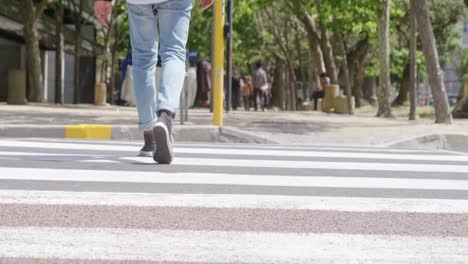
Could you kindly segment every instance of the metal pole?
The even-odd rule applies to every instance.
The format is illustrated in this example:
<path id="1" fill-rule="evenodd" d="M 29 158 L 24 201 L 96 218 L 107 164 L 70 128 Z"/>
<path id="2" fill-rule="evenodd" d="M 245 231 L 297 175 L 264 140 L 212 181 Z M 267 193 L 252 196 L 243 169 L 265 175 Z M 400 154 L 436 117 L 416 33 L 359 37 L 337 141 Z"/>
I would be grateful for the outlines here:
<path id="1" fill-rule="evenodd" d="M 215 0 L 214 9 L 214 16 L 213 39 L 213 55 L 212 53 L 213 61 L 212 81 L 213 87 L 213 124 L 216 126 L 223 126 L 223 98 L 224 76 L 224 0 Z"/>
<path id="2" fill-rule="evenodd" d="M 183 125 L 185 120 L 186 122 L 188 119 L 188 92 L 188 62 L 189 58 L 188 55 L 188 51 L 187 54 L 186 59 L 186 63 L 185 76 L 183 86 L 180 96 L 180 108 L 179 106 L 180 114 L 180 124 Z"/>
<path id="3" fill-rule="evenodd" d="M 180 95 L 180 105 L 179 109 L 180 113 L 179 112 L 180 124 L 183 125 L 184 123 L 184 107 L 185 109 L 184 102 L 184 98 L 183 100 L 184 94 L 184 89 L 185 87 L 184 87 Z M 185 84 L 183 85 L 185 86 Z"/>
<path id="4" fill-rule="evenodd" d="M 189 87 L 189 68 L 187 64 L 186 78 L 185 76 L 184 96 L 184 103 L 185 109 L 184 121 L 188 121 L 188 117 L 189 99 L 188 97 L 189 91 L 188 92 Z"/>
<path id="5" fill-rule="evenodd" d="M 416 85 L 418 81 L 417 76 L 417 62 L 416 58 L 417 46 L 417 24 L 415 10 L 415 0 L 410 0 L 410 23 L 411 27 L 410 46 L 410 84 L 411 82 L 410 89 L 410 107 L 409 120 L 416 120 L 416 108 L 417 100 L 416 95 L 417 87 Z"/>
<path id="6" fill-rule="evenodd" d="M 232 54 L 232 43 L 233 21 L 233 0 L 228 0 L 227 12 L 228 12 L 228 22 L 227 28 L 228 26 L 227 35 L 227 59 L 228 65 L 227 76 L 226 74 L 228 88 L 227 101 L 226 105 L 227 107 L 227 112 L 231 111 L 233 98 L 232 97 L 232 77 L 233 73 Z M 233 99 L 237 101 L 237 98 Z"/>

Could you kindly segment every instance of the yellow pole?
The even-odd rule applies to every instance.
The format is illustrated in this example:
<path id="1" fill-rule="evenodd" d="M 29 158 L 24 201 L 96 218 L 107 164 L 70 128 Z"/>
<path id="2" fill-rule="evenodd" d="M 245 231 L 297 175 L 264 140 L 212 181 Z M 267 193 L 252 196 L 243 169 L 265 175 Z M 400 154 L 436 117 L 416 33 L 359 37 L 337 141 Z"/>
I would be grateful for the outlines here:
<path id="1" fill-rule="evenodd" d="M 224 81 L 224 0 L 215 0 L 214 7 L 213 46 L 213 55 L 212 53 L 213 61 L 213 70 L 212 74 L 213 92 L 213 125 L 218 126 L 223 126 L 223 113 L 224 109 L 223 105 Z"/>

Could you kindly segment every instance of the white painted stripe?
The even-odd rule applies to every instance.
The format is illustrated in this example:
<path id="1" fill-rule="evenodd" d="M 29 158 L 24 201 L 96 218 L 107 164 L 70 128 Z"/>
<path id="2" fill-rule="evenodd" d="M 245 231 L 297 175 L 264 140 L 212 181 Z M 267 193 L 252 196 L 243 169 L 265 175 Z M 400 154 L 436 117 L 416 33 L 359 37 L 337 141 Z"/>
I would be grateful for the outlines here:
<path id="1" fill-rule="evenodd" d="M 253 150 L 231 149 L 208 149 L 186 148 L 176 148 L 176 153 L 197 154 L 205 154 L 228 155 L 240 155 L 263 156 L 288 157 L 306 157 L 315 158 L 319 157 L 326 158 L 343 158 L 366 159 L 381 159 L 404 160 L 413 161 L 413 160 L 436 161 L 468 161 L 468 156 L 446 155 L 425 155 L 403 154 L 389 154 L 371 153 L 349 152 L 331 152 L 309 151 L 285 151 L 263 150 Z"/>
<path id="2" fill-rule="evenodd" d="M 57 161 L 72 161 L 79 162 L 102 163 L 116 163 L 120 161 L 113 159 L 116 156 L 108 156 L 110 155 L 104 156 L 99 155 L 79 154 L 64 154 L 44 153 L 22 152 L 4 152 L 0 151 L 0 160 L 17 160 L 19 157 L 22 160 Z"/>
<path id="3" fill-rule="evenodd" d="M 176 158 L 172 164 L 176 165 L 207 166 L 241 167 L 274 168 L 291 168 L 314 169 L 347 170 L 391 171 L 424 172 L 448 172 L 463 173 L 468 172 L 468 165 L 419 164 L 403 163 L 383 163 L 349 162 L 335 162 L 313 161 L 266 160 L 226 159 L 183 158 Z M 13 159 L 17 156 L 23 160 L 51 160 L 64 161 L 87 162 L 127 162 L 150 163 L 154 163 L 152 160 L 144 157 L 121 157 L 105 155 L 86 155 L 64 154 L 31 153 L 29 152 L 0 152 L 0 158 L 1 159 Z M 77 159 L 76 157 L 87 157 L 84 159 Z M 1 155 L 4 155 L 8 157 L 1 157 Z"/>
<path id="4" fill-rule="evenodd" d="M 161 230 L 76 228 L 45 228 L 27 227 L 25 228 L 0 228 L 0 257 L 84 259 L 101 260 L 138 260 L 233 263 L 310 263 L 318 261 L 364 262 L 435 263 L 450 263 L 466 261 L 468 254 L 468 238 L 458 237 L 421 237 L 369 235 L 319 234 L 310 234 L 255 232 L 195 231 Z"/>
<path id="5" fill-rule="evenodd" d="M 289 161 L 267 160 L 252 160 L 230 159 L 206 159 L 184 158 L 175 158 L 173 164 L 178 165 L 207 166 L 241 167 L 285 168 L 319 169 L 344 170 L 358 170 L 381 171 L 386 171 L 429 172 L 448 172 L 463 173 L 468 172 L 468 166 L 456 165 L 421 164 L 393 163 L 376 163 L 354 162 L 324 162 L 302 161 Z M 135 160 L 137 159 L 130 158 L 129 160 Z M 147 159 L 143 162 L 149 162 Z"/>
<path id="6" fill-rule="evenodd" d="M 207 173 L 203 174 L 193 173 L 167 173 L 157 172 L 111 171 L 77 170 L 57 169 L 17 168 L 8 168 L 2 167 L 0 170 L 0 179 L 7 180 L 28 180 L 61 181 L 116 182 L 147 183 L 193 184 L 234 185 L 269 186 L 300 187 L 322 187 L 347 188 L 420 189 L 447 190 L 468 190 L 468 181 L 463 180 L 408 179 L 400 178 L 368 178 L 346 177 L 330 177 L 284 176 L 270 176 L 219 174 Z"/>
<path id="7" fill-rule="evenodd" d="M 427 199 L 368 198 L 346 197 L 321 197 L 299 196 L 253 195 L 230 195 L 208 194 L 156 194 L 134 193 L 110 193 L 88 192 L 37 191 L 0 190 L 0 204 L 60 205 L 114 206 L 157 207 L 179 207 L 202 208 L 223 208 L 301 210 L 317 210 L 359 212 L 397 212 L 463 214 L 468 213 L 468 202 L 461 200 Z"/>
<path id="8" fill-rule="evenodd" d="M 142 146 L 142 140 L 129 140 L 125 141 L 115 140 L 102 140 L 80 139 L 74 139 L 44 138 L 20 138 L 18 139 L 0 140 L 0 144 L 5 141 L 5 142 L 12 141 L 18 142 L 39 143 L 55 143 L 72 144 L 70 143 L 79 144 L 85 144 L 106 145 L 118 145 L 116 146 L 123 145 Z"/>
<path id="9" fill-rule="evenodd" d="M 342 144 L 334 145 L 296 145 L 260 144 L 238 143 L 210 143 L 182 142 L 176 142 L 175 146 L 188 147 L 196 147 L 211 148 L 215 147 L 224 148 L 241 148 L 245 146 L 250 147 L 254 147 L 260 149 L 275 149 L 308 150 L 312 149 L 321 150 L 332 150 L 343 151 L 347 150 L 352 151 L 370 151 L 385 152 L 389 151 L 394 152 L 419 152 L 423 153 L 435 151 L 421 150 L 395 149 L 390 149 L 387 147 L 372 145 L 368 146 L 358 145 L 346 145 Z M 35 142 L 39 143 L 54 142 L 67 144 L 72 143 L 93 143 L 107 145 L 130 145 L 141 146 L 142 142 L 141 140 L 120 141 L 121 140 L 100 140 L 78 139 L 65 139 L 43 138 L 19 138 L 17 139 L 12 139 L 0 140 L 0 142 L 6 141 L 9 142 L 13 141 L 20 142 Z"/>
<path id="10" fill-rule="evenodd" d="M 404 153 L 413 153 L 417 152 L 423 154 L 433 153 L 436 151 L 421 150 L 399 149 L 393 149 L 384 147 L 366 146 L 341 146 L 343 145 L 335 146 L 311 145 L 307 146 L 301 145 L 278 145 L 256 144 L 228 144 L 224 143 L 208 144 L 204 144 L 192 143 L 188 144 L 180 143 L 178 144 L 176 141 L 176 147 L 195 147 L 213 148 L 217 147 L 222 148 L 228 148 L 241 149 L 245 146 L 249 147 L 250 150 L 253 146 L 257 149 L 263 149 L 286 150 L 309 151 L 311 150 L 318 151 L 322 150 L 342 152 L 352 152 L 356 151 L 363 152 L 379 152 L 383 153 L 387 152 Z"/>
<path id="11" fill-rule="evenodd" d="M 175 153 L 194 154 L 236 155 L 268 156 L 281 157 L 306 157 L 315 158 L 319 157 L 326 158 L 344 158 L 367 159 L 382 159 L 405 160 L 445 161 L 468 161 L 468 156 L 450 155 L 426 155 L 404 154 L 389 154 L 375 153 L 369 150 L 369 153 L 355 152 L 351 149 L 341 149 L 343 152 L 333 152 L 283 149 L 276 150 L 262 149 L 243 149 L 224 147 L 226 148 L 207 148 L 185 147 L 179 147 L 175 146 Z M 108 145 L 99 145 L 71 143 L 37 142 L 4 141 L 0 141 L 0 146 L 20 147 L 29 148 L 62 149 L 77 150 L 95 150 L 100 151 L 104 150 L 111 151 L 138 151 L 134 146 Z M 0 155 L 5 155 L 4 152 L 0 152 Z M 18 152 L 9 152 L 12 153 Z"/>

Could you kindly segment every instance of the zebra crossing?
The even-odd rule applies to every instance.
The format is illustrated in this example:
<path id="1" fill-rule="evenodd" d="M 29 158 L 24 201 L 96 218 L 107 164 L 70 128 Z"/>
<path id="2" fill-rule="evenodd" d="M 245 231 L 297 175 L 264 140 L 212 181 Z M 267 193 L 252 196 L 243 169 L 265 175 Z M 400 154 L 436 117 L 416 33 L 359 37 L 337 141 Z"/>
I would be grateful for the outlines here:
<path id="1" fill-rule="evenodd" d="M 176 144 L 174 165 L 155 165 L 151 158 L 137 157 L 140 142 L 89 141 L 33 138 L 29 139 L 0 139 L 0 263 L 343 263 L 468 263 L 468 156 L 446 152 L 363 147 L 293 146 L 224 144 Z"/>

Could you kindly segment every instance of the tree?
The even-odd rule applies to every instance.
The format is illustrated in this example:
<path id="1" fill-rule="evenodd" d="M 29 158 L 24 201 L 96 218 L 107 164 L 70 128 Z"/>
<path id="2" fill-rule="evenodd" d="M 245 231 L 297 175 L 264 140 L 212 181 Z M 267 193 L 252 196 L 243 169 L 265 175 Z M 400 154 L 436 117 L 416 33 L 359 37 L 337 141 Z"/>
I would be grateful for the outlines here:
<path id="1" fill-rule="evenodd" d="M 411 33 L 410 20 L 412 14 L 409 9 L 407 1 L 396 0 L 391 10 L 392 29 L 397 31 L 392 36 L 393 43 L 399 48 L 392 49 L 391 56 L 392 82 L 400 82 L 398 96 L 393 102 L 392 106 L 399 106 L 403 105 L 407 102 L 410 89 L 410 66 L 409 49 Z M 458 23 L 463 19 L 465 9 L 462 0 L 429 0 L 428 4 L 430 12 L 433 29 L 441 67 L 444 68 L 445 66 L 459 46 L 461 35 L 461 30 Z M 418 65 L 423 62 L 418 55 Z M 423 49 L 418 44 L 418 50 Z"/>
<path id="2" fill-rule="evenodd" d="M 417 63 L 417 24 L 415 10 L 415 0 L 410 0 L 410 22 L 411 26 L 410 45 L 410 107 L 409 120 L 416 120 L 416 106 L 417 100 L 416 96 L 417 86 L 417 68 L 418 70 Z"/>
<path id="3" fill-rule="evenodd" d="M 451 114 L 447 95 L 443 81 L 442 72 L 439 62 L 438 53 L 436 47 L 436 43 L 430 18 L 428 6 L 426 0 L 415 0 L 414 7 L 414 11 L 416 15 L 418 27 L 422 44 L 424 55 L 426 59 L 426 66 L 433 97 L 435 105 L 436 123 L 452 123 L 452 116 Z"/>
<path id="4" fill-rule="evenodd" d="M 37 1 L 31 0 L 21 0 L 20 2 L 23 22 L 24 26 L 23 31 L 26 45 L 28 72 L 30 83 L 30 93 L 29 100 L 35 102 L 41 102 L 44 98 L 44 85 L 42 71 L 38 31 L 37 27 L 38 21 L 50 0 L 41 0 Z"/>
<path id="5" fill-rule="evenodd" d="M 373 46 L 377 39 L 377 20 L 378 6 L 374 0 L 362 0 L 358 1 L 342 0 L 321 0 L 320 5 L 318 9 L 320 20 L 333 37 L 333 47 L 337 52 L 333 53 L 341 55 L 335 57 L 335 61 L 340 62 L 340 79 L 346 90 L 352 90 L 357 107 L 361 107 L 362 88 L 365 76 L 366 68 L 369 63 L 372 56 Z M 345 92 L 350 96 L 347 101 L 351 101 L 351 92 Z"/>
<path id="6" fill-rule="evenodd" d="M 279 16 L 277 10 L 280 7 L 274 5 L 264 11 L 265 18 L 267 19 L 268 26 L 273 34 L 273 38 L 276 43 L 285 59 L 286 63 L 287 72 L 286 76 L 287 84 L 289 92 L 288 101 L 288 109 L 291 111 L 296 111 L 297 107 L 296 106 L 296 77 L 293 64 L 294 56 L 291 47 L 292 38 L 290 29 L 292 28 L 291 22 L 293 22 L 289 17 L 284 15 Z"/>
<path id="7" fill-rule="evenodd" d="M 390 70 L 389 49 L 390 51 L 389 42 L 389 36 L 390 14 L 390 0 L 381 0 L 380 5 L 380 13 L 378 26 L 379 38 L 379 43 L 380 79 L 379 107 L 378 111 L 377 116 L 392 117 L 390 98 Z"/>
<path id="8" fill-rule="evenodd" d="M 78 104 L 81 103 L 81 91 L 80 70 L 81 64 L 82 42 L 82 31 L 83 25 L 95 14 L 91 13 L 85 14 L 86 9 L 91 2 L 86 0 L 77 0 L 73 1 L 69 1 L 73 14 L 75 27 L 74 34 L 74 104 Z"/>
<path id="9" fill-rule="evenodd" d="M 64 31 L 63 33 L 64 28 L 63 24 L 64 16 L 64 4 L 63 0 L 56 0 L 55 6 L 56 22 L 56 35 L 55 44 L 56 48 L 55 67 L 55 103 L 59 104 L 63 104 L 63 86 L 64 76 L 63 78 L 64 71 L 64 67 L 63 63 L 64 57 Z"/>
<path id="10" fill-rule="evenodd" d="M 344 73 L 343 71 L 345 86 L 345 90 L 347 98 L 348 108 L 348 112 L 350 115 L 354 114 L 353 108 L 352 105 L 352 97 L 350 83 L 350 79 L 348 63 L 347 54 L 344 40 L 341 33 L 337 33 L 338 39 L 338 45 L 341 49 L 341 53 L 343 57 L 343 65 Z"/>
<path id="11" fill-rule="evenodd" d="M 323 54 L 326 69 L 329 76 L 332 84 L 338 84 L 337 67 L 336 68 L 334 53 L 330 41 L 329 33 L 324 24 L 323 17 L 320 16 L 318 25 L 320 29 L 320 43 Z M 321 0 L 315 0 L 316 7 L 319 14 L 322 14 L 321 9 Z"/>

